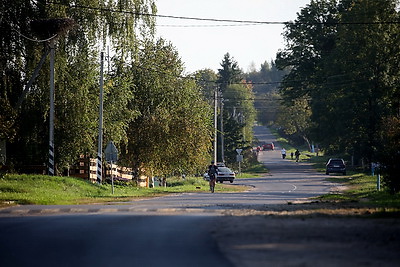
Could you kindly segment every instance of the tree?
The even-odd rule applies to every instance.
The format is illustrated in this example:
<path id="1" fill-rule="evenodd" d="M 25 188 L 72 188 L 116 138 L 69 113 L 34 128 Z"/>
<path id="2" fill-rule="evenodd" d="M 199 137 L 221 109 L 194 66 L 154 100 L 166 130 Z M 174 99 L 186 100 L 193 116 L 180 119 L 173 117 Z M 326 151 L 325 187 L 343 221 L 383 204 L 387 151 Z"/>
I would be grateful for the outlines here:
<path id="1" fill-rule="evenodd" d="M 195 73 L 196 81 L 209 105 L 212 111 L 214 107 L 215 90 L 219 89 L 218 96 L 218 100 L 219 114 L 217 123 L 217 127 L 220 131 L 221 119 L 222 116 L 224 139 L 224 159 L 222 159 L 222 150 L 221 133 L 219 130 L 217 154 L 218 160 L 226 161 L 230 163 L 236 162 L 236 149 L 249 147 L 253 139 L 252 127 L 253 127 L 256 114 L 254 107 L 254 95 L 252 89 L 252 85 L 242 80 L 242 73 L 236 61 L 227 53 L 221 63 L 221 67 L 216 75 L 212 70 L 201 70 Z M 213 117 L 209 117 L 210 121 L 213 122 Z"/>
<path id="2" fill-rule="evenodd" d="M 397 9 L 397 1 L 391 0 L 374 1 L 368 0 L 344 0 L 339 2 L 333 1 L 313 1 L 301 11 L 295 23 L 287 25 L 285 35 L 288 42 L 287 48 L 278 54 L 277 64 L 282 68 L 290 68 L 290 73 L 285 77 L 281 92 L 286 101 L 293 101 L 306 97 L 311 107 L 311 122 L 309 131 L 315 140 L 319 141 L 327 152 L 354 156 L 368 164 L 380 160 L 383 166 L 391 166 L 391 160 L 381 154 L 381 148 L 388 152 L 387 146 L 397 134 L 393 133 L 384 140 L 381 127 L 392 128 L 399 113 L 399 90 L 397 85 L 399 81 L 399 45 L 399 30 L 395 22 L 400 18 Z M 387 183 L 392 189 L 397 190 L 397 180 L 395 179 Z"/>
<path id="3" fill-rule="evenodd" d="M 324 119 L 327 111 L 322 109 L 326 106 L 325 101 L 330 101 L 330 97 L 325 96 L 330 93 L 320 86 L 326 79 L 326 71 L 324 67 L 326 57 L 330 55 L 335 47 L 336 29 L 339 19 L 337 1 L 313 1 L 299 12 L 297 19 L 292 23 L 288 23 L 285 27 L 284 35 L 286 42 L 286 48 L 277 54 L 276 65 L 281 69 L 290 72 L 285 75 L 280 88 L 280 92 L 284 100 L 283 104 L 290 107 L 299 102 L 308 99 L 306 106 L 302 105 L 305 111 L 310 104 L 311 112 L 301 113 L 305 116 L 310 116 L 310 118 L 302 120 L 304 122 L 311 120 L 315 123 L 319 118 Z M 298 135 L 305 137 L 304 133 L 307 132 L 307 136 L 312 137 L 319 142 L 329 146 L 329 144 L 324 143 L 329 135 L 328 129 L 322 128 L 317 124 L 303 123 L 302 132 Z M 317 130 L 303 128 L 312 126 L 317 128 Z M 294 120 L 290 118 L 289 122 Z"/>
<path id="4" fill-rule="evenodd" d="M 209 105 L 214 105 L 215 91 L 217 89 L 217 85 L 216 83 L 217 79 L 217 75 L 213 70 L 209 69 L 204 69 L 198 71 L 194 73 L 194 77 L 196 81 L 197 84 L 202 91 L 205 99 L 211 104 Z"/>
<path id="5" fill-rule="evenodd" d="M 399 31 L 397 26 L 380 22 L 394 21 L 398 19 L 395 1 L 357 1 L 353 3 L 342 1 L 341 22 L 346 23 L 338 27 L 337 40 L 334 52 L 327 62 L 327 71 L 340 79 L 339 83 L 327 85 L 335 96 L 332 105 L 332 114 L 338 118 L 342 118 L 342 127 L 337 127 L 336 136 L 343 136 L 341 143 L 345 145 L 340 150 L 345 150 L 359 158 L 363 158 L 369 163 L 375 160 L 375 155 L 380 146 L 378 139 L 378 131 L 382 118 L 394 112 L 392 106 L 394 95 L 393 84 L 398 83 L 398 59 L 395 55 L 399 53 L 397 44 Z M 351 23 L 368 20 L 369 24 L 351 25 Z M 353 57 L 344 57 L 349 54 Z"/>
<path id="6" fill-rule="evenodd" d="M 47 122 L 49 92 L 48 88 L 49 72 L 47 67 L 43 67 L 28 93 L 21 108 L 17 110 L 16 104 L 26 83 L 47 47 L 47 42 L 37 42 L 32 40 L 43 36 L 34 36 L 29 22 L 44 21 L 49 18 L 72 18 L 77 26 L 65 36 L 59 36 L 56 45 L 56 82 L 55 161 L 60 171 L 74 162 L 81 153 L 94 154 L 96 144 L 97 130 L 99 59 L 98 48 L 108 40 L 119 59 L 110 67 L 116 71 L 124 66 L 124 63 L 134 58 L 138 48 L 138 38 L 154 33 L 154 18 L 140 16 L 135 14 L 156 12 L 153 0 L 143 1 L 136 0 L 122 1 L 110 1 L 106 3 L 90 0 L 80 1 L 80 6 L 71 6 L 67 3 L 50 3 L 43 0 L 35 1 L 20 0 L 14 1 L 4 0 L 0 5 L 2 16 L 0 22 L 1 34 L 0 71 L 3 75 L 0 85 L 1 101 L 5 107 L 14 109 L 8 116 L 2 111 L 0 118 L 10 125 L 9 130 L 3 131 L 0 135 L 8 139 L 9 161 L 15 165 L 43 164 L 47 160 L 48 148 L 48 120 Z M 105 106 L 124 111 L 129 100 L 126 89 L 130 82 L 116 76 L 110 76 L 106 89 L 111 91 Z M 105 115 L 109 128 L 113 129 L 113 135 L 118 141 L 126 139 L 125 125 L 132 118 L 122 116 L 109 118 Z M 129 12 L 114 12 L 117 8 Z M 116 97 L 122 94 L 127 97 Z M 43 66 L 49 66 L 46 61 Z"/>
<path id="7" fill-rule="evenodd" d="M 242 80 L 242 72 L 239 67 L 237 62 L 232 58 L 231 58 L 229 53 L 225 53 L 223 60 L 220 64 L 222 68 L 218 70 L 218 77 L 217 81 L 220 85 L 220 89 L 223 94 L 226 88 L 229 84 L 238 83 Z"/>
<path id="8" fill-rule="evenodd" d="M 139 111 L 139 115 L 130 122 L 128 132 L 128 144 L 122 149 L 124 160 L 137 170 L 149 175 L 166 176 L 183 173 L 196 173 L 206 165 L 211 144 L 212 122 L 211 110 L 208 104 L 204 101 L 203 96 L 193 80 L 182 76 L 183 72 L 183 65 L 175 49 L 162 38 L 155 42 L 147 42 L 138 54 L 137 59 L 127 71 L 126 75 L 131 75 L 134 85 L 131 89 L 134 95 L 134 99 L 131 103 L 132 108 Z"/>
<path id="9" fill-rule="evenodd" d="M 223 97 L 224 138 L 225 152 L 226 160 L 230 163 L 236 162 L 236 149 L 239 148 L 245 149 L 250 147 L 253 140 L 253 127 L 256 115 L 254 107 L 254 96 L 251 85 L 244 82 L 241 83 L 229 85 L 225 90 Z"/>
<path id="10" fill-rule="evenodd" d="M 219 120 L 223 119 L 223 133 L 224 143 L 224 147 L 227 152 L 226 157 L 221 160 L 233 163 L 236 159 L 235 148 L 246 148 L 252 141 L 252 128 L 255 120 L 254 97 L 252 90 L 252 86 L 242 80 L 242 73 L 236 61 L 227 53 L 224 57 L 221 63 L 222 68 L 218 70 L 218 79 L 217 81 L 220 85 L 220 92 L 222 105 L 222 116 L 220 116 Z M 218 150 L 222 152 L 222 148 Z M 222 158 L 222 153 L 219 157 Z M 221 145 L 222 141 L 218 144 Z"/>
<path id="11" fill-rule="evenodd" d="M 392 193 L 396 193 L 400 192 L 400 182 L 399 175 L 400 167 L 399 163 L 400 159 L 400 114 L 396 116 L 383 118 L 381 130 L 379 132 L 380 136 L 380 140 L 381 146 L 377 153 L 377 160 L 380 164 L 380 172 L 382 175 L 384 184 L 386 184 Z"/>
<path id="12" fill-rule="evenodd" d="M 292 104 L 288 105 L 282 104 L 278 111 L 276 124 L 282 127 L 284 133 L 291 136 L 299 137 L 306 142 L 311 151 L 311 146 L 310 135 L 309 131 L 312 123 L 311 118 L 311 110 L 306 98 L 294 100 Z"/>
<path id="13" fill-rule="evenodd" d="M 257 111 L 258 109 L 257 117 L 257 121 L 262 123 L 266 125 L 275 123 L 277 118 L 277 111 L 280 105 L 280 101 L 281 97 L 278 91 L 278 87 L 283 77 L 286 73 L 286 71 L 278 70 L 274 61 L 269 62 L 265 61 L 260 67 L 260 70 L 254 70 L 253 72 L 245 74 L 246 79 L 247 83 L 251 83 L 253 85 L 253 89 L 255 96 L 254 105 Z"/>

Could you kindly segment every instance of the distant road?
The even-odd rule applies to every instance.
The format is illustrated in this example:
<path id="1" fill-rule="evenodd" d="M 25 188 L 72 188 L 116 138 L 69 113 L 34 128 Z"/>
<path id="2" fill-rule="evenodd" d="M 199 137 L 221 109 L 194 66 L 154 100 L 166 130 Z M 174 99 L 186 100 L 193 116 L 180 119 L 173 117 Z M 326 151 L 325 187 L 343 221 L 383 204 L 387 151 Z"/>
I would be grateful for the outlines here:
<path id="1" fill-rule="evenodd" d="M 159 212 L 163 211 L 168 212 L 175 211 L 194 212 L 198 211 L 202 213 L 209 211 L 220 211 L 224 209 L 240 208 L 244 205 L 263 205 L 284 204 L 298 200 L 305 200 L 309 198 L 328 193 L 331 190 L 332 184 L 323 180 L 327 177 L 322 173 L 318 173 L 312 168 L 311 164 L 303 162 L 297 163 L 287 159 L 281 159 L 280 148 L 278 147 L 273 151 L 261 151 L 258 156 L 258 160 L 264 163 L 271 172 L 264 177 L 243 179 L 235 179 L 234 184 L 244 185 L 249 187 L 249 191 L 234 193 L 189 193 L 177 194 L 160 197 L 121 203 L 115 203 L 112 205 L 90 205 L 68 206 L 24 206 L 12 208 L 3 211 L 3 213 L 23 214 L 58 213 L 84 212 L 91 213 L 130 212 Z M 275 139 L 268 129 L 262 126 L 255 126 L 254 133 L 260 142 L 266 142 L 275 141 Z M 0 210 L 0 217 L 2 213 Z"/>
<path id="2" fill-rule="evenodd" d="M 122 203 L 115 203 L 111 205 L 45 206 L 28 205 L 0 210 L 0 266 L 172 266 L 231 266 L 231 264 L 218 249 L 216 243 L 211 237 L 214 226 L 225 210 L 280 204 L 301 200 L 329 192 L 331 185 L 323 181 L 324 175 L 316 173 L 308 163 L 298 163 L 281 159 L 279 150 L 260 152 L 259 160 L 267 165 L 271 172 L 266 177 L 246 179 L 237 179 L 234 183 L 249 186 L 249 191 L 237 193 L 188 193 Z M 273 140 L 273 137 L 265 127 L 257 126 L 254 134 L 261 142 Z M 52 216 L 41 216 L 48 213 Z"/>

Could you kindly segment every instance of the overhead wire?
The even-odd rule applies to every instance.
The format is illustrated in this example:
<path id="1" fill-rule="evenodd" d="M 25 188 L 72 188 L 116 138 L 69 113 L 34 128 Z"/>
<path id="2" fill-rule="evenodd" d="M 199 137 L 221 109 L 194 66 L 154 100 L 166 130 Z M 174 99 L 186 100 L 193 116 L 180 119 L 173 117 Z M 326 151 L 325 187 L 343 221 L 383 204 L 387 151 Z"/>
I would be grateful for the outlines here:
<path id="1" fill-rule="evenodd" d="M 128 14 L 140 16 L 156 17 L 160 18 L 164 18 L 184 20 L 204 21 L 213 22 L 236 23 L 259 24 L 285 24 L 288 22 L 278 21 L 265 21 L 243 20 L 226 19 L 210 18 L 192 17 L 157 14 L 138 12 L 126 10 L 118 9 L 120 10 L 110 8 L 98 7 L 76 4 L 72 4 L 50 1 L 46 2 L 50 4 L 68 6 L 66 7 L 73 8 L 90 9 L 90 10 L 110 12 L 117 13 Z"/>
<path id="2" fill-rule="evenodd" d="M 84 5 L 64 3 L 51 1 L 47 1 L 48 4 L 62 5 L 71 8 L 77 8 L 93 10 L 98 11 L 118 13 L 134 15 L 139 16 L 143 16 L 161 18 L 177 19 L 182 20 L 189 20 L 198 21 L 230 23 L 242 24 L 265 25 L 281 25 L 294 24 L 297 22 L 289 21 L 268 21 L 246 20 L 228 19 L 210 18 L 198 17 L 180 16 L 157 14 L 147 13 L 118 9 L 107 8 L 101 7 L 96 7 Z M 400 21 L 380 21 L 370 22 L 366 21 L 352 22 L 323 22 L 325 21 L 318 22 L 314 21 L 309 23 L 301 23 L 301 24 L 334 26 L 335 25 L 370 25 L 393 24 L 400 24 Z"/>
<path id="3" fill-rule="evenodd" d="M 51 40 L 56 37 L 57 37 L 58 34 L 54 34 L 54 35 L 48 38 L 44 39 L 38 39 L 27 36 L 22 33 L 13 26 L 12 25 L 9 21 L 3 18 L 2 20 L 1 18 L 1 22 L 5 22 L 5 23 L 10 25 L 10 29 L 15 32 L 22 37 L 30 41 L 41 43 L 42 42 L 46 42 Z"/>
<path id="4" fill-rule="evenodd" d="M 266 21 L 246 20 L 226 19 L 180 16 L 157 14 L 138 12 L 119 9 L 119 10 L 110 8 L 87 6 L 88 5 L 71 4 L 52 1 L 47 1 L 48 4 L 62 5 L 71 8 L 77 8 L 93 10 L 103 12 L 109 12 L 127 14 L 139 16 L 144 16 L 160 18 L 165 18 L 183 20 L 189 20 L 207 22 L 229 23 L 231 24 L 218 24 L 214 25 L 210 24 L 203 25 L 197 24 L 199 25 L 156 25 L 162 27 L 222 27 L 241 26 L 264 25 L 285 25 L 293 23 L 297 23 L 292 21 Z M 317 22 L 303 23 L 301 24 L 324 25 L 369 25 L 392 24 L 400 24 L 400 21 L 390 21 L 368 22 L 359 21 L 361 22 Z M 233 84 L 241 84 L 264 85 L 283 84 L 293 82 L 302 82 L 300 81 L 275 81 L 271 82 L 246 82 L 230 83 Z M 335 82 L 339 85 L 358 81 L 345 81 L 341 82 Z M 194 79 L 194 76 L 179 76 L 179 78 L 190 79 Z M 216 84 L 222 84 L 216 81 L 203 81 Z M 334 83 L 326 83 L 333 85 Z"/>
<path id="5" fill-rule="evenodd" d="M 242 23 L 244 24 L 196 24 L 188 25 L 170 24 L 159 24 L 155 26 L 159 27 L 163 27 L 182 28 L 204 28 L 223 27 L 236 27 L 255 26 L 259 26 L 262 24 L 258 24 L 252 23 L 246 24 Z"/>

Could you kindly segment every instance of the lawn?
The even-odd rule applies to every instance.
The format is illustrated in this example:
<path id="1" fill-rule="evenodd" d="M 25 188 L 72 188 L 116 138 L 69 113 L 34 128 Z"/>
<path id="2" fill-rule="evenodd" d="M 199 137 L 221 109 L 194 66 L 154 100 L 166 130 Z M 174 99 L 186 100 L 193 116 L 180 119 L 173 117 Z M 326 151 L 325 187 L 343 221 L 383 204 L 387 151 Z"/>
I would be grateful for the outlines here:
<path id="1" fill-rule="evenodd" d="M 381 208 L 391 208 L 400 209 L 400 194 L 390 194 L 381 181 L 381 190 L 377 191 L 377 176 L 373 176 L 369 174 L 361 172 L 359 170 L 348 168 L 346 176 L 327 176 L 326 180 L 335 183 L 341 184 L 347 188 L 345 191 L 321 196 L 319 199 L 323 201 L 348 202 L 357 203 L 363 206 L 371 206 Z M 325 172 L 325 165 L 329 157 L 325 156 L 315 157 L 314 155 L 310 160 L 318 171 Z"/>
<path id="2" fill-rule="evenodd" d="M 107 184 L 94 184 L 80 178 L 37 175 L 27 175 L 7 174 L 0 178 L 0 205 L 3 206 L 19 204 L 36 204 L 45 205 L 68 204 L 79 204 L 105 202 L 124 201 L 128 201 L 137 198 L 144 198 L 151 197 L 173 193 L 190 192 L 208 192 L 209 188 L 208 183 L 200 177 L 189 177 L 184 180 L 180 178 L 175 178 L 167 179 L 167 187 L 141 188 L 128 184 L 124 185 L 115 185 L 113 195 L 111 185 Z M 243 187 L 225 184 L 219 184 L 216 188 L 216 192 L 242 191 Z"/>

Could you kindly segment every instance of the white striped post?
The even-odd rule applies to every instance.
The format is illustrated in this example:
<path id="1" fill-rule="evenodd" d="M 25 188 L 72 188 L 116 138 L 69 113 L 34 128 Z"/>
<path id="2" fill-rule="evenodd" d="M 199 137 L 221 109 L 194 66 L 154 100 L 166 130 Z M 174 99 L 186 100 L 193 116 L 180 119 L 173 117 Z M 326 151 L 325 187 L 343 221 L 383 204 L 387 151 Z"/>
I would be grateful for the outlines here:
<path id="1" fill-rule="evenodd" d="M 102 182 L 102 155 L 100 152 L 97 156 L 97 182 L 100 183 Z"/>
<path id="2" fill-rule="evenodd" d="M 99 99 L 100 97 L 99 110 L 99 129 L 98 144 L 97 165 L 97 181 L 100 185 L 102 181 L 102 147 L 103 139 L 102 135 L 103 121 L 103 70 L 104 58 L 104 54 L 102 51 L 100 57 L 101 61 L 100 76 L 100 94 Z"/>
<path id="3" fill-rule="evenodd" d="M 54 176 L 54 148 L 54 144 L 51 140 L 49 143 L 49 160 L 48 165 L 49 163 L 48 170 L 48 175 L 53 176 Z"/>
<path id="4" fill-rule="evenodd" d="M 54 116 L 54 61 L 55 51 L 54 44 L 54 40 L 53 38 L 50 42 L 50 100 L 49 129 L 49 158 L 48 175 L 53 176 L 54 176 L 55 173 L 54 168 Z"/>

